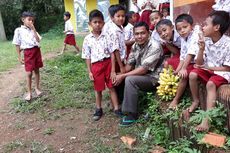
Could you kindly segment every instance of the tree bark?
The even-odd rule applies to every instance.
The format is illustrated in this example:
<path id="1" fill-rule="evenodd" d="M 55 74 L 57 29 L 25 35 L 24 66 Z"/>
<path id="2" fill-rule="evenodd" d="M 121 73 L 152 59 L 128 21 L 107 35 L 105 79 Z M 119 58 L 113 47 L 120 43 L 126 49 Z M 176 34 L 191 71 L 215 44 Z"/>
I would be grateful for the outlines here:
<path id="1" fill-rule="evenodd" d="M 4 27 L 2 18 L 1 11 L 0 12 L 0 40 L 4 41 L 5 39 L 6 41 L 6 37 Z"/>

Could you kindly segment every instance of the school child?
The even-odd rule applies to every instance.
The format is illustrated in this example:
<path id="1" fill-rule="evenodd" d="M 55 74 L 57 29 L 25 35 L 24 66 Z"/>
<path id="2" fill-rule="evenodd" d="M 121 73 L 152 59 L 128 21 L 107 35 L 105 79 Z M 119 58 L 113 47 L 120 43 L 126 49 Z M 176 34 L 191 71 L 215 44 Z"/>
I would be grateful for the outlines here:
<path id="1" fill-rule="evenodd" d="M 141 6 L 142 13 L 141 14 L 139 21 L 142 21 L 148 24 L 149 27 L 150 25 L 150 17 L 149 19 L 151 12 L 152 14 L 152 10 L 155 10 L 157 5 L 156 6 L 156 2 L 152 0 L 144 0 Z"/>
<path id="2" fill-rule="evenodd" d="M 187 115 L 195 110 L 202 101 L 199 101 L 198 82 L 198 78 L 202 83 L 206 84 L 207 96 L 206 107 L 207 105 L 207 110 L 213 109 L 215 107 L 216 99 L 216 91 L 222 84 L 226 84 L 230 82 L 230 37 L 223 34 L 228 30 L 230 24 L 230 18 L 228 13 L 224 11 L 214 11 L 206 18 L 204 26 L 202 27 L 203 35 L 204 36 L 200 35 L 199 42 L 199 52 L 195 59 L 196 62 L 195 69 L 190 72 L 189 79 L 190 89 L 192 94 L 193 100 L 192 104 L 187 110 Z M 206 131 L 210 128 L 208 117 L 201 122 L 202 123 L 195 128 L 199 131 Z"/>
<path id="3" fill-rule="evenodd" d="M 165 8 L 168 8 L 169 10 L 170 6 L 170 0 L 159 0 L 159 7 L 158 8 L 160 9 L 157 9 L 161 12 L 163 12 L 164 7 Z"/>
<path id="4" fill-rule="evenodd" d="M 82 56 L 83 59 L 86 59 L 86 62 L 90 80 L 92 80 L 94 84 L 94 87 L 96 99 L 96 108 L 95 112 L 93 116 L 93 120 L 97 121 L 98 120 L 102 117 L 103 113 L 101 104 L 102 98 L 102 92 L 105 88 L 105 83 L 109 90 L 111 98 L 114 108 L 114 113 L 119 116 L 121 115 L 121 111 L 118 107 L 118 101 L 115 89 L 114 89 L 111 78 L 111 72 L 112 64 L 111 60 L 114 60 L 114 53 L 109 51 L 109 46 L 106 35 L 102 32 L 102 30 L 104 23 L 104 19 L 103 15 L 100 11 L 96 10 L 94 10 L 90 12 L 89 17 L 89 24 L 92 28 L 92 29 L 91 33 L 86 36 L 83 43 Z"/>
<path id="5" fill-rule="evenodd" d="M 181 40 L 180 35 L 178 34 L 176 30 L 174 30 L 174 27 L 171 21 L 167 19 L 163 19 L 157 23 L 156 28 L 157 31 L 161 39 L 164 40 L 164 45 L 167 49 L 167 51 L 169 51 L 164 53 L 166 58 L 167 58 L 166 60 L 164 64 L 164 67 L 168 67 L 168 65 L 171 65 L 175 71 L 180 61 L 179 56 L 180 58 L 180 54 Z M 166 50 L 165 48 L 164 52 Z M 170 57 L 168 58 L 166 57 Z"/>
<path id="6" fill-rule="evenodd" d="M 15 29 L 13 40 L 12 44 L 16 45 L 16 50 L 18 54 L 18 61 L 25 64 L 26 77 L 27 83 L 27 89 L 28 93 L 26 94 L 25 99 L 26 101 L 30 101 L 32 98 L 32 75 L 34 71 L 35 77 L 35 92 L 37 96 L 41 96 L 42 92 L 40 89 L 40 77 L 39 68 L 43 68 L 43 64 L 41 55 L 40 46 L 39 41 L 40 43 L 40 37 L 36 30 L 34 26 L 35 15 L 31 12 L 23 12 L 21 16 L 21 21 L 23 22 L 23 26 L 22 24 L 21 27 Z M 21 58 L 21 50 L 23 50 L 24 54 L 24 59 Z"/>
<path id="7" fill-rule="evenodd" d="M 138 22 L 140 18 L 140 14 L 139 14 L 141 10 L 138 4 L 139 2 L 136 0 L 132 0 L 131 7 L 130 6 L 131 11 L 134 11 L 135 13 L 136 22 Z"/>
<path id="8" fill-rule="evenodd" d="M 164 20 L 165 19 L 169 19 L 170 21 L 169 8 L 162 8 L 162 12 Z"/>
<path id="9" fill-rule="evenodd" d="M 114 4 L 113 8 L 110 13 L 112 22 L 109 29 L 106 34 L 109 41 L 111 53 L 115 51 L 116 65 L 115 71 L 118 72 L 124 73 L 125 71 L 124 64 L 126 55 L 125 36 L 123 25 L 125 21 L 125 9 L 122 5 L 119 4 L 115 5 Z"/>
<path id="10" fill-rule="evenodd" d="M 154 31 L 156 25 L 159 21 L 163 19 L 163 14 L 162 14 L 158 11 L 156 10 L 152 12 L 149 17 L 150 19 L 150 30 L 153 31 Z M 155 32 L 157 33 L 156 30 Z"/>
<path id="11" fill-rule="evenodd" d="M 123 25 L 125 21 L 125 10 L 124 6 L 117 4 L 118 5 L 114 5 L 112 10 L 110 13 L 112 21 L 112 23 L 109 30 L 108 30 L 106 34 L 109 41 L 109 44 L 111 52 L 114 52 L 116 60 L 115 61 L 115 69 L 113 66 L 112 71 L 112 79 L 114 84 L 116 79 L 116 74 L 121 73 L 125 73 L 126 51 L 125 39 L 125 35 L 123 27 Z M 118 96 L 119 102 L 119 104 L 121 104 L 123 100 L 123 95 L 124 83 L 123 83 L 118 86 L 115 87 Z"/>
<path id="12" fill-rule="evenodd" d="M 108 9 L 109 20 L 105 23 L 103 27 L 103 31 L 104 33 L 108 33 L 111 29 L 110 29 L 113 22 L 112 19 L 111 14 L 113 11 L 115 5 L 110 5 L 110 7 Z"/>
<path id="13" fill-rule="evenodd" d="M 199 49 L 198 42 L 199 37 L 198 35 L 199 31 L 197 26 L 193 28 L 193 19 L 190 15 L 186 14 L 181 14 L 176 18 L 175 23 L 176 29 L 179 34 L 181 37 L 181 45 L 180 56 L 180 60 L 179 64 L 174 72 L 176 74 L 180 77 L 179 85 L 177 91 L 176 95 L 171 103 L 170 102 L 169 108 L 175 109 L 177 106 L 181 97 L 185 90 L 188 80 L 188 76 L 191 71 L 193 68 L 194 60 L 194 56 L 198 53 Z"/>
<path id="14" fill-rule="evenodd" d="M 70 20 L 71 14 L 69 12 L 65 12 L 64 15 L 65 26 L 65 30 L 62 32 L 67 35 L 66 36 L 64 41 L 64 45 L 62 50 L 60 54 L 59 55 L 63 54 L 66 48 L 66 45 L 70 45 L 75 47 L 77 54 L 78 56 L 80 52 L 80 49 L 78 45 L 76 43 L 74 34 L 74 30 L 72 24 Z"/>
<path id="15" fill-rule="evenodd" d="M 127 14 L 126 12 L 126 19 L 128 20 L 128 24 L 124 27 L 125 36 L 126 52 L 126 59 L 128 59 L 129 54 L 131 50 L 131 48 L 135 41 L 134 39 L 133 32 L 133 28 L 136 21 L 136 19 L 135 12 L 131 11 L 130 10 Z"/>

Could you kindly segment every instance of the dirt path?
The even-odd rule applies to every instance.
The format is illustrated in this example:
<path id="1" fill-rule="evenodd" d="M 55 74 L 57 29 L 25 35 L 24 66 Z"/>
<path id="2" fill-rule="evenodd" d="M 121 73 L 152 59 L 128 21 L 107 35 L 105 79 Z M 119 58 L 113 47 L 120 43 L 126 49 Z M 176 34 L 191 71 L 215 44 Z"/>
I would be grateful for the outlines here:
<path id="1" fill-rule="evenodd" d="M 24 144 L 30 142 L 38 142 L 44 145 L 52 145 L 53 148 L 55 148 L 55 152 L 83 152 L 87 150 L 87 143 L 84 136 L 87 129 L 85 122 L 87 121 L 87 110 L 77 110 L 79 111 L 69 109 L 68 114 L 58 120 L 49 121 L 49 123 L 41 120 L 35 114 L 17 113 L 12 112 L 9 103 L 11 99 L 22 94 L 23 83 L 25 78 L 24 66 L 19 65 L 15 68 L 1 74 L 0 75 L 0 152 L 4 152 L 5 146 L 13 147 L 13 142 L 17 142 L 17 144 Z M 44 130 L 48 128 L 54 128 L 55 130 L 54 134 L 50 135 L 51 136 L 44 135 Z M 49 59 L 55 57 L 54 53 L 50 53 L 45 55 L 45 59 Z M 57 113 L 62 116 L 64 112 L 60 111 Z M 24 152 L 17 148 L 15 152 Z M 84 115 L 76 115 L 78 114 L 86 114 Z M 29 153 L 30 149 L 27 149 Z"/>

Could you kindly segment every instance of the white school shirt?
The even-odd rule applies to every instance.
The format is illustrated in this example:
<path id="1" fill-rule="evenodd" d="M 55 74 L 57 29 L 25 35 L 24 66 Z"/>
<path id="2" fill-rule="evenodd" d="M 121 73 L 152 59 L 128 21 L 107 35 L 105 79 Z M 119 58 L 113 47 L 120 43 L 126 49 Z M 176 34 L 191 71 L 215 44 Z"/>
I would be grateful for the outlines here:
<path id="1" fill-rule="evenodd" d="M 159 43 L 162 44 L 166 43 L 165 42 L 165 40 L 161 39 L 159 34 L 158 33 L 156 29 L 155 28 L 152 32 L 151 37 L 151 39 L 153 39 Z"/>
<path id="2" fill-rule="evenodd" d="M 134 36 L 133 31 L 134 26 L 132 24 L 128 23 L 125 27 L 124 29 L 125 35 L 125 41 L 127 41 L 134 40 Z"/>
<path id="3" fill-rule="evenodd" d="M 69 18 L 69 19 L 65 22 L 65 31 L 68 31 L 66 34 L 67 36 L 68 34 L 74 34 L 74 28 L 73 28 L 72 24 Z M 69 30 L 69 31 L 68 31 Z"/>
<path id="4" fill-rule="evenodd" d="M 109 52 L 108 43 L 106 36 L 104 33 L 100 33 L 102 34 L 97 38 L 91 33 L 84 38 L 82 50 L 82 58 L 85 59 L 91 59 L 91 63 L 94 63 L 104 59 L 105 58 L 109 58 L 111 53 Z"/>
<path id="5" fill-rule="evenodd" d="M 142 4 L 140 8 L 145 5 L 145 4 L 149 2 L 152 3 L 152 4 L 155 8 L 156 9 L 159 3 L 158 0 L 144 0 L 144 2 Z M 146 5 L 144 9 L 143 8 L 142 12 L 146 10 L 153 10 L 151 6 L 150 5 Z"/>
<path id="6" fill-rule="evenodd" d="M 188 54 L 196 56 L 199 50 L 198 42 L 199 38 L 198 32 L 199 34 L 199 32 L 196 27 L 195 27 L 193 31 L 191 32 L 187 38 L 188 39 L 182 38 L 181 39 L 181 45 L 180 56 L 180 60 L 184 60 L 183 61 L 187 58 L 186 57 Z M 191 63 L 194 63 L 194 60 L 192 60 Z"/>
<path id="7" fill-rule="evenodd" d="M 106 33 L 107 37 L 108 41 L 109 39 L 109 46 L 110 52 L 112 52 L 116 50 L 119 50 L 121 60 L 124 60 L 126 56 L 126 50 L 125 39 L 125 35 L 123 27 L 119 27 L 114 23 L 113 22 L 109 25 L 111 26 L 109 30 L 108 29 Z"/>
<path id="8" fill-rule="evenodd" d="M 217 67 L 226 66 L 230 66 L 230 37 L 223 35 L 216 43 L 212 43 L 214 42 L 209 38 L 206 38 L 205 43 L 204 60 L 204 64 L 209 67 Z M 221 76 L 230 82 L 230 72 L 224 71 L 214 71 L 214 73 L 220 76 Z"/>
<path id="9" fill-rule="evenodd" d="M 225 11 L 230 13 L 230 0 L 216 0 L 216 4 L 212 6 L 213 9 L 217 11 L 221 11 L 219 10 Z"/>
<path id="10" fill-rule="evenodd" d="M 104 24 L 102 31 L 104 31 L 102 32 L 106 34 L 107 33 L 110 31 L 113 21 L 110 19 Z"/>
<path id="11" fill-rule="evenodd" d="M 172 44 L 178 47 L 179 48 L 181 48 L 181 37 L 177 31 L 175 30 L 174 29 L 173 38 Z M 170 42 L 169 41 L 169 43 L 170 43 Z"/>
<path id="12" fill-rule="evenodd" d="M 23 49 L 28 49 L 32 48 L 36 46 L 40 47 L 40 45 L 38 41 L 36 39 L 34 33 L 34 31 L 27 27 L 23 25 L 22 26 L 15 29 L 12 44 L 17 45 L 21 46 L 20 47 L 20 49 L 25 50 Z"/>

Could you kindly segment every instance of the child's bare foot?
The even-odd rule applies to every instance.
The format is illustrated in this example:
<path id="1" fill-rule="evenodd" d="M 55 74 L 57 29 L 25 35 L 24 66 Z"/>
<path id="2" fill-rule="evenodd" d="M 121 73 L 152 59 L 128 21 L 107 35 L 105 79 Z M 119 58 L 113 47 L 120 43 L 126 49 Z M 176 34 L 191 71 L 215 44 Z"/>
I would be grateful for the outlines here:
<path id="1" fill-rule="evenodd" d="M 201 131 L 201 132 L 210 130 L 209 129 L 209 123 L 207 118 L 205 119 L 200 123 L 202 124 L 200 124 L 195 128 L 197 131 Z"/>
<path id="2" fill-rule="evenodd" d="M 32 94 L 31 93 L 27 93 L 24 99 L 26 100 L 24 101 L 30 101 L 32 98 Z"/>
<path id="3" fill-rule="evenodd" d="M 35 90 L 37 97 L 38 97 L 42 95 L 42 91 L 38 90 L 40 89 L 35 89 Z"/>
<path id="4" fill-rule="evenodd" d="M 172 99 L 174 100 L 170 103 L 169 108 L 170 109 L 175 110 L 177 108 L 178 102 L 179 101 Z"/>
<path id="5" fill-rule="evenodd" d="M 191 106 L 189 107 L 185 110 L 183 110 L 182 115 L 183 113 L 183 117 L 185 121 L 189 121 L 190 117 L 190 113 L 191 113 L 199 106 L 199 102 L 192 102 Z"/>
<path id="6" fill-rule="evenodd" d="M 61 52 L 57 54 L 59 56 L 63 54 L 63 52 Z"/>

